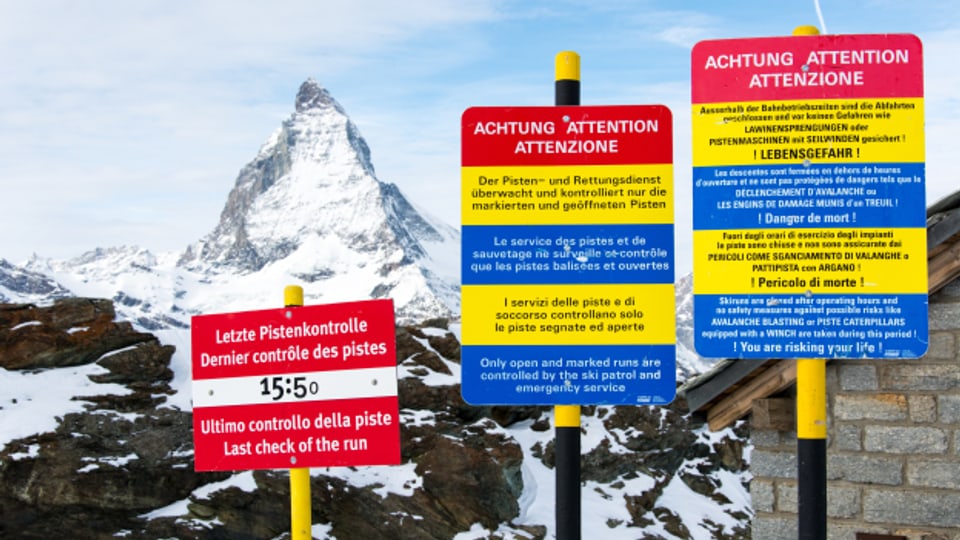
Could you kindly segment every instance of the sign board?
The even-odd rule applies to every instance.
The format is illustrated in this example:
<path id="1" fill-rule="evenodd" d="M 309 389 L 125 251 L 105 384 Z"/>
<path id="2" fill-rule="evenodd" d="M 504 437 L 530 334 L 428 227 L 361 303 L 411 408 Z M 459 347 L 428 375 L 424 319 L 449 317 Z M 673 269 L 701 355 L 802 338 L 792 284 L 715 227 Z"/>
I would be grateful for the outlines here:
<path id="1" fill-rule="evenodd" d="M 195 316 L 191 320 L 195 470 L 207 471 L 397 464 L 400 460 L 394 314 L 392 300 L 372 300 L 346 303 Z"/>
<path id="2" fill-rule="evenodd" d="M 474 107 L 462 115 L 462 394 L 472 404 L 665 404 L 675 395 L 675 335 L 672 119 L 666 106 Z"/>
<path id="3" fill-rule="evenodd" d="M 701 356 L 735 358 L 905 358 L 922 356 L 928 342 L 923 87 L 921 42 L 913 35 L 827 35 L 703 41 L 692 50 L 694 289 L 695 348 Z"/>

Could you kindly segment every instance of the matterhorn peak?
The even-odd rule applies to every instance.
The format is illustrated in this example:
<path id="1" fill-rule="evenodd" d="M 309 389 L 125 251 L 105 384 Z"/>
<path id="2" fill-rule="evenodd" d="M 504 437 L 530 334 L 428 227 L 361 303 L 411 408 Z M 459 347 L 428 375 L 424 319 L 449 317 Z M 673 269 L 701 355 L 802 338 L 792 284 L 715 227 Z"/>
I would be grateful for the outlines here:
<path id="1" fill-rule="evenodd" d="M 267 264 L 286 257 L 317 231 L 336 224 L 323 218 L 343 213 L 344 209 L 332 212 L 331 207 L 341 207 L 346 192 L 374 192 L 380 183 L 375 177 L 369 150 L 359 131 L 336 100 L 312 77 L 301 85 L 295 101 L 296 109 L 263 144 L 254 159 L 242 168 L 227 200 L 216 228 L 200 242 L 188 248 L 180 263 L 192 268 L 199 266 L 227 267 L 243 271 L 257 271 Z"/>
<path id="2" fill-rule="evenodd" d="M 413 207 L 395 185 L 377 179 L 368 146 L 340 104 L 312 77 L 301 84 L 295 100 L 295 110 L 261 147 L 254 159 L 241 169 L 214 230 L 184 252 L 178 263 L 185 268 L 211 274 L 252 274 L 264 271 L 283 274 L 331 292 L 330 297 L 352 290 L 354 295 L 381 297 L 389 296 L 419 315 L 449 312 L 458 277 L 448 263 L 441 279 L 431 255 L 440 246 L 449 255 L 460 240 L 454 228 L 426 218 Z"/>
<path id="3" fill-rule="evenodd" d="M 295 109 L 297 113 L 303 113 L 311 110 L 331 107 L 339 112 L 344 113 L 343 109 L 327 90 L 320 85 L 315 79 L 311 77 L 301 84 L 296 97 L 295 104 Z"/>

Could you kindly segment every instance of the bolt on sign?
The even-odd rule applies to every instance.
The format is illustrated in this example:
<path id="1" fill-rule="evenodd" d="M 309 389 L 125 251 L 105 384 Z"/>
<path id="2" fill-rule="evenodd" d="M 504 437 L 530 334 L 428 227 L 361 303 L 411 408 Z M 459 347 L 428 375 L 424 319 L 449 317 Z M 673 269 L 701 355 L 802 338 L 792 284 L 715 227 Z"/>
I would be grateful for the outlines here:
<path id="1" fill-rule="evenodd" d="M 694 289 L 695 346 L 699 354 L 709 357 L 756 358 L 909 358 L 923 355 L 928 341 L 922 45 L 916 35 L 892 34 L 801 36 L 703 41 L 692 50 Z"/>
<path id="2" fill-rule="evenodd" d="M 473 107 L 462 115 L 462 394 L 472 404 L 665 404 L 675 396 L 675 346 L 672 118 L 666 106 Z"/>
<path id="3" fill-rule="evenodd" d="M 195 470 L 206 471 L 399 464 L 400 458 L 398 392 L 396 373 L 395 326 L 392 300 L 383 299 L 335 304 L 193 316 L 191 332 Z"/>

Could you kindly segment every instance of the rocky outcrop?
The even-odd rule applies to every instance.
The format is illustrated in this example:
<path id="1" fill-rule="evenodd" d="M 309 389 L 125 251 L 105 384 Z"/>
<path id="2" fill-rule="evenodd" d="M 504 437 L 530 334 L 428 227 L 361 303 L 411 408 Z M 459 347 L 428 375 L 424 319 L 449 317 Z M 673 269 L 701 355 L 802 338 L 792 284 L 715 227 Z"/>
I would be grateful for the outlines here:
<path id="1" fill-rule="evenodd" d="M 50 306 L 0 305 L 0 361 L 8 372 L 32 376 L 95 365 L 78 399 L 84 410 L 63 415 L 53 429 L 12 440 L 0 449 L 0 538 L 13 538 L 246 539 L 279 538 L 290 530 L 288 472 L 194 473 L 190 413 L 171 406 L 172 347 L 113 318 L 113 305 L 107 300 L 69 299 Z M 401 467 L 370 468 L 373 480 L 358 483 L 350 468 L 314 469 L 312 475 L 313 522 L 324 526 L 330 538 L 448 539 L 468 530 L 511 531 L 516 538 L 545 539 L 548 525 L 521 519 L 525 468 L 553 468 L 554 448 L 549 436 L 530 447 L 517 433 L 550 434 L 552 418 L 548 407 L 472 407 L 461 400 L 458 376 L 460 345 L 443 318 L 396 329 L 401 421 Z M 627 520 L 588 524 L 592 533 L 619 526 L 644 527 L 655 522 L 675 538 L 689 538 L 690 523 L 681 516 L 684 510 L 663 502 L 666 491 L 679 487 L 712 500 L 740 527 L 715 525 L 713 538 L 746 538 L 747 515 L 722 495 L 720 471 L 735 479 L 746 470 L 742 437 L 703 435 L 702 425 L 669 407 L 583 407 L 584 422 L 603 433 L 602 441 L 582 454 L 582 477 L 585 488 L 626 509 Z M 623 486 L 645 476 L 651 479 L 647 488 L 630 494 Z M 31 420 L 9 418 L 14 404 L 0 402 L 0 422 Z"/>
<path id="2" fill-rule="evenodd" d="M 94 363 L 103 369 L 89 375 L 91 394 L 72 397 L 86 404 L 86 411 L 65 414 L 54 430 L 15 440 L 0 450 L 0 538 L 59 538 L 68 533 L 71 538 L 99 538 L 140 525 L 136 515 L 187 496 L 194 489 L 217 476 L 193 473 L 190 413 L 162 407 L 170 392 L 172 346 L 160 344 L 152 335 L 135 331 L 129 323 L 115 321 L 112 302 L 105 300 L 70 298 L 45 306 L 0 304 L 0 367 L 36 375 Z M 15 418 L 10 403 L 0 404 L 1 422 L 31 422 L 31 418 Z M 52 393 L 70 389 L 53 386 L 45 390 Z"/>
<path id="3" fill-rule="evenodd" d="M 36 369 L 88 364 L 110 351 L 155 340 L 152 335 L 134 331 L 129 323 L 114 323 L 115 314 L 112 302 L 105 300 L 70 298 L 56 301 L 53 307 L 41 308 L 27 304 L 0 304 L 0 348 L 4 352 L 0 358 L 0 367 L 8 369 Z"/>

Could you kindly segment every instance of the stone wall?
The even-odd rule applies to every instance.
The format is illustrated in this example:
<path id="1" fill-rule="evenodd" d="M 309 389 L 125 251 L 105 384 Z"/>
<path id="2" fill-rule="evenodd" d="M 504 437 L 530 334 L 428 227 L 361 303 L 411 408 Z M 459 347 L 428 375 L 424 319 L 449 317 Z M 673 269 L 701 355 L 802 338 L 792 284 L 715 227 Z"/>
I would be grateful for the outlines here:
<path id="1" fill-rule="evenodd" d="M 830 540 L 856 540 L 857 532 L 903 537 L 913 540 L 960 540 L 960 279 L 930 297 L 930 342 L 927 354 L 922 359 L 899 361 L 875 360 L 831 362 L 827 366 L 828 417 L 828 535 Z M 756 540 L 793 540 L 797 539 L 796 434 L 767 430 L 754 430 L 751 435 L 754 446 L 751 461 L 751 491 L 755 513 L 752 534 Z"/>

